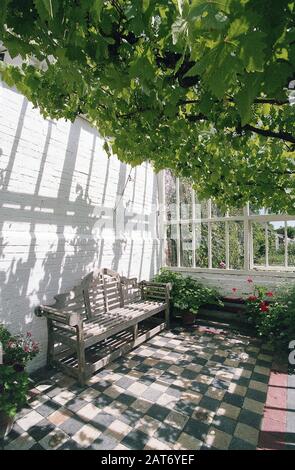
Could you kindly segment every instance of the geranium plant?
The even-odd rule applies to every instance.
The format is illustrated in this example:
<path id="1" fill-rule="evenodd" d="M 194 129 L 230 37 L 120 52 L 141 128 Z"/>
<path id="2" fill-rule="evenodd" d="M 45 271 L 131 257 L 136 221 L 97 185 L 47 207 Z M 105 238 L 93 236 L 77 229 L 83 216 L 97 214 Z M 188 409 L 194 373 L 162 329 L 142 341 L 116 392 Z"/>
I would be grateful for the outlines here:
<path id="1" fill-rule="evenodd" d="M 30 332 L 25 335 L 18 335 L 14 336 L 2 325 L 0 325 L 0 341 L 2 349 L 2 363 L 0 366 L 0 410 L 8 416 L 13 417 L 20 408 L 26 403 L 29 384 L 28 374 L 25 369 L 28 362 L 39 353 L 39 345 L 34 341 Z"/>
<path id="2" fill-rule="evenodd" d="M 244 298 L 247 316 L 251 324 L 253 324 L 259 336 L 266 338 L 270 343 L 278 349 L 286 348 L 290 340 L 295 339 L 295 286 L 288 286 L 283 289 L 277 289 L 275 292 L 263 286 L 255 285 L 252 280 L 248 279 L 248 283 L 252 285 L 252 292 Z"/>

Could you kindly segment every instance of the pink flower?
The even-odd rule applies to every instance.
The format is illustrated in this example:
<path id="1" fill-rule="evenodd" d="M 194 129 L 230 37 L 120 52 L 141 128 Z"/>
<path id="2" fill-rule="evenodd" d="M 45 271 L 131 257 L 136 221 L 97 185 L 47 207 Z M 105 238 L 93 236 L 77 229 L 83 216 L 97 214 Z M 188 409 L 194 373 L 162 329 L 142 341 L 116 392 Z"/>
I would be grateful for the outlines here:
<path id="1" fill-rule="evenodd" d="M 223 269 L 227 268 L 226 267 L 226 264 L 222 261 L 219 263 L 219 267 Z"/>
<path id="2" fill-rule="evenodd" d="M 273 295 L 273 292 L 269 291 L 270 292 L 266 292 L 266 296 L 271 297 L 273 297 L 274 293 Z"/>
<path id="3" fill-rule="evenodd" d="M 32 333 L 31 332 L 27 332 L 27 337 L 31 337 L 32 335 Z"/>
<path id="4" fill-rule="evenodd" d="M 252 278 L 248 278 L 247 281 L 249 283 L 253 283 L 253 279 Z"/>

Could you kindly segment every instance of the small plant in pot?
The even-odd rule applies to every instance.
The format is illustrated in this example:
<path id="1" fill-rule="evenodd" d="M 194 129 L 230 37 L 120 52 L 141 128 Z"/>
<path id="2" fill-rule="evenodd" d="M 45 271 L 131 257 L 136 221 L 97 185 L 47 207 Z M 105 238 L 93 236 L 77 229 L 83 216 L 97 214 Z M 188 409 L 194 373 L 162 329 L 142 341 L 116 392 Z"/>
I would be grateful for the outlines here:
<path id="1" fill-rule="evenodd" d="M 14 420 L 16 413 L 26 404 L 29 385 L 28 375 L 25 369 L 27 364 L 39 351 L 38 345 L 32 338 L 31 333 L 26 333 L 26 335 L 21 335 L 13 336 L 4 326 L 0 324 L 0 345 L 1 349 L 0 360 L 1 358 L 0 367 L 0 439 L 5 437 L 10 431 L 13 425 Z"/>
<path id="2" fill-rule="evenodd" d="M 188 326 L 193 325 L 195 321 L 195 318 L 201 306 L 208 304 L 214 304 L 219 303 L 217 290 L 210 288 L 204 286 L 196 280 L 190 277 L 186 277 L 182 286 L 177 290 L 177 294 L 174 301 L 174 306 L 180 310 L 182 317 L 183 325 Z"/>
<path id="3" fill-rule="evenodd" d="M 171 271 L 164 267 L 155 278 L 155 281 L 160 282 L 169 282 L 172 286 L 170 297 L 173 313 L 181 315 L 183 323 L 186 326 L 194 325 L 196 315 L 202 305 L 211 304 L 219 304 L 220 302 L 218 292 L 214 289 L 206 287 L 191 277 L 185 277 L 178 273 Z"/>

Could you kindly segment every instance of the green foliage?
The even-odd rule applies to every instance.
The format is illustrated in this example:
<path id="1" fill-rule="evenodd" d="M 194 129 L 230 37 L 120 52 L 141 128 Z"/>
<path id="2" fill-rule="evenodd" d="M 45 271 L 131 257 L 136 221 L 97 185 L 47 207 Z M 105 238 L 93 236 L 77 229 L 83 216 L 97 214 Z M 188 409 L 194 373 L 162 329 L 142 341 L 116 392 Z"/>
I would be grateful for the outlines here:
<path id="1" fill-rule="evenodd" d="M 108 146 L 123 161 L 136 165 L 149 159 L 157 170 L 169 168 L 179 176 L 189 178 L 203 200 L 213 196 L 220 205 L 240 207 L 250 200 L 255 205 L 294 213 L 295 180 L 294 149 L 294 119 L 295 107 L 289 104 L 290 82 L 294 77 L 295 54 L 294 15 L 294 0 L 280 0 L 269 5 L 269 0 L 220 0 L 215 2 L 202 0 L 60 0 L 29 0 L 25 2 L 3 0 L 0 9 L 0 32 L 2 41 L 12 56 L 20 55 L 24 61 L 20 68 L 0 65 L 2 78 L 10 85 L 14 85 L 38 107 L 45 117 L 73 119 L 80 114 L 84 114 L 108 142 Z M 38 60 L 30 65 L 28 60 L 34 56 Z"/>
<path id="2" fill-rule="evenodd" d="M 294 239 L 295 237 L 295 227 L 291 226 L 288 226 L 287 229 L 287 237 L 291 239 Z M 275 231 L 279 234 L 285 235 L 285 229 L 284 227 L 280 227 Z"/>
<path id="3" fill-rule="evenodd" d="M 0 410 L 5 412 L 8 416 L 14 416 L 19 409 L 26 403 L 29 384 L 28 375 L 25 369 L 27 362 L 33 358 L 39 351 L 37 343 L 33 341 L 30 332 L 25 336 L 12 336 L 4 326 L 0 324 L 0 340 L 3 350 L 3 364 L 0 365 Z"/>
<path id="4" fill-rule="evenodd" d="M 295 285 L 289 285 L 286 287 L 279 289 L 277 293 L 269 292 L 264 287 L 258 286 L 253 286 L 253 294 L 249 296 L 245 299 L 247 308 L 247 314 L 250 321 L 256 328 L 258 335 L 266 339 L 279 351 L 287 351 L 289 342 L 295 338 Z"/>
<path id="5" fill-rule="evenodd" d="M 178 273 L 163 268 L 159 274 L 155 276 L 154 280 L 157 282 L 166 283 L 170 282 L 172 286 L 171 295 L 171 302 L 172 308 L 177 309 L 183 312 L 189 312 L 195 314 L 197 314 L 200 307 L 208 303 L 219 303 L 218 297 L 218 292 L 214 289 L 206 287 L 191 277 L 185 277 Z"/>

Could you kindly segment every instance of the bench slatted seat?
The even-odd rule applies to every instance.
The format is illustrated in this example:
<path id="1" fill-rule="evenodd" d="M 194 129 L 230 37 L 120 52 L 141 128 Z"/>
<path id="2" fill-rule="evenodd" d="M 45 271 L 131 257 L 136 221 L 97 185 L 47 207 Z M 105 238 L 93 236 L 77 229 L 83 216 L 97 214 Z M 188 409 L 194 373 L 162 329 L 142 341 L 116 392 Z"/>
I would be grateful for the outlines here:
<path id="1" fill-rule="evenodd" d="M 48 333 L 48 342 L 47 361 L 48 365 L 57 365 L 83 383 L 94 372 L 108 363 L 169 326 L 169 297 L 170 285 L 143 281 L 138 284 L 136 278 L 128 279 L 107 268 L 92 272 L 82 279 L 81 283 L 69 292 L 56 295 L 54 305 L 40 305 L 35 310 L 36 316 L 43 316 L 47 317 Z M 157 318 L 163 313 L 165 318 Z"/>

